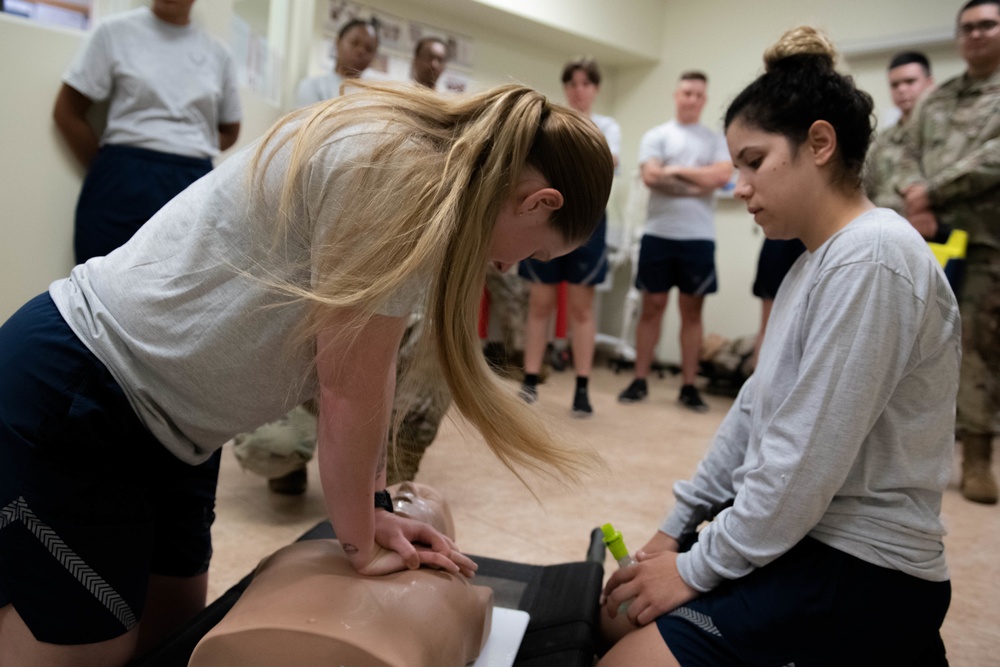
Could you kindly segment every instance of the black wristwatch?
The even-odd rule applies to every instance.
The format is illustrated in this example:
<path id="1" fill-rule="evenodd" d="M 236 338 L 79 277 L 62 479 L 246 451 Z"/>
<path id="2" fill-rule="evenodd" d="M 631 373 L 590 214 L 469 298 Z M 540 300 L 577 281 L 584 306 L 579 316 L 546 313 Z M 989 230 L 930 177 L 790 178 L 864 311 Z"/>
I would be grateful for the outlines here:
<path id="1" fill-rule="evenodd" d="M 377 509 L 381 508 L 391 513 L 394 512 L 393 502 L 389 493 L 387 490 L 374 492 L 374 507 Z"/>

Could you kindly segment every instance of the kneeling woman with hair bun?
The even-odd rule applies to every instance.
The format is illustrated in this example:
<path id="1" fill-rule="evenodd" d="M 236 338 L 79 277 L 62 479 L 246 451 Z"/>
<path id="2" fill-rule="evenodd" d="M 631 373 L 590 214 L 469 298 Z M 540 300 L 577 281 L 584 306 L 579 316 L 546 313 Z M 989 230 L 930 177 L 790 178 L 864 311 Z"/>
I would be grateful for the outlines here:
<path id="1" fill-rule="evenodd" d="M 939 507 L 951 470 L 961 326 L 954 295 L 926 244 L 908 222 L 890 210 L 874 208 L 861 187 L 861 172 L 872 131 L 872 99 L 834 69 L 835 53 L 827 38 L 809 27 L 788 32 L 765 56 L 767 71 L 738 96 L 725 114 L 726 136 L 739 176 L 735 191 L 769 239 L 800 239 L 807 249 L 790 270 L 776 298 L 755 373 L 743 387 L 692 480 L 675 484 L 676 504 L 654 537 L 637 553 L 637 565 L 617 571 L 608 581 L 603 616 L 609 634 L 626 632 L 599 663 L 601 667 L 625 665 L 740 666 L 946 665 L 939 630 L 951 599 Z M 618 607 L 631 599 L 626 615 Z"/>

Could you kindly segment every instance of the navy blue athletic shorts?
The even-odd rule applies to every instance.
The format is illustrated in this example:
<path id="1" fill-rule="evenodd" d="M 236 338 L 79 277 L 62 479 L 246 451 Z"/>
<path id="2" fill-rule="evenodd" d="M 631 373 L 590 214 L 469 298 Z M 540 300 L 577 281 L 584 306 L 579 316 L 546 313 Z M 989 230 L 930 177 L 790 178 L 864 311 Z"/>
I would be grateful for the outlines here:
<path id="1" fill-rule="evenodd" d="M 184 156 L 128 146 L 106 145 L 101 147 L 86 175 L 76 208 L 74 240 L 75 263 L 82 263 L 92 257 L 103 256 L 127 242 L 139 228 L 175 196 L 212 169 L 211 159 Z"/>
<path id="2" fill-rule="evenodd" d="M 779 287 L 785 276 L 797 259 L 806 250 L 804 245 L 799 239 L 783 240 L 765 239 L 760 252 L 755 279 L 752 290 L 753 295 L 759 298 L 773 300 L 776 296 Z"/>
<path id="3" fill-rule="evenodd" d="M 27 303 L 0 328 L 0 606 L 12 603 L 38 641 L 57 644 L 90 643 L 115 638 L 135 626 L 142 613 L 150 573 L 185 578 L 206 572 L 211 554 L 210 528 L 213 521 L 219 452 L 199 467 L 184 463 L 161 445 L 138 419 L 118 383 L 66 324 L 47 292 Z"/>
<path id="4" fill-rule="evenodd" d="M 519 263 L 518 272 L 520 276 L 532 282 L 547 284 L 557 284 L 564 281 L 577 285 L 592 286 L 602 283 L 606 276 L 608 265 L 606 243 L 606 215 L 603 215 L 599 224 L 587 243 L 564 256 L 545 262 L 527 258 Z"/>
<path id="5" fill-rule="evenodd" d="M 902 667 L 947 666 L 939 631 L 950 602 L 951 582 L 931 582 L 866 562 L 807 537 L 786 554 L 739 580 L 730 581 L 656 620 L 665 642 L 682 667 L 856 667 L 892 665 Z"/>
<path id="6" fill-rule="evenodd" d="M 715 243 L 709 240 L 674 240 L 644 234 L 641 240 L 637 275 L 635 285 L 638 289 L 651 293 L 659 293 L 668 292 L 674 285 L 684 294 L 700 296 L 716 292 L 718 288 L 714 259 Z"/>

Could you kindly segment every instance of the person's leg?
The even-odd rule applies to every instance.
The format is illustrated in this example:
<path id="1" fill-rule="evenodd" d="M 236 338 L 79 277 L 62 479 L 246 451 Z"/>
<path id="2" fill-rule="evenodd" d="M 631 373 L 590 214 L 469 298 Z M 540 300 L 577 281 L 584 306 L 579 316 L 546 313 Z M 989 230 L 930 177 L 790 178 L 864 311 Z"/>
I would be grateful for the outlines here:
<path id="1" fill-rule="evenodd" d="M 147 488 L 150 469 L 144 465 L 134 433 L 141 426 L 124 393 L 107 370 L 72 332 L 46 293 L 26 305 L 0 328 L 0 610 L 0 665 L 122 665 L 133 655 L 146 596 L 153 528 Z"/>
<path id="2" fill-rule="evenodd" d="M 33 635 L 11 603 L 0 609 L 0 665 L 16 665 L 20 667 L 113 667 L 126 664 L 135 653 L 139 632 L 138 627 L 110 640 L 78 645 L 64 645 L 40 642 Z"/>
<path id="3" fill-rule="evenodd" d="M 529 302 L 524 341 L 524 368 L 525 376 L 520 395 L 527 403 L 533 403 L 537 398 L 537 390 L 538 376 L 541 370 L 548 337 L 549 321 L 557 306 L 558 285 L 538 282 L 531 282 Z"/>
<path id="4" fill-rule="evenodd" d="M 577 376 L 573 404 L 573 415 L 578 416 L 590 416 L 593 411 L 589 402 L 588 381 L 592 370 L 596 336 L 596 325 L 594 317 L 594 302 L 595 288 L 591 285 L 570 284 L 568 286 L 568 307 L 571 326 L 571 334 L 574 368 Z"/>
<path id="5" fill-rule="evenodd" d="M 655 347 L 659 340 L 661 328 L 662 319 L 667 306 L 669 292 L 663 292 L 651 293 L 643 290 L 641 310 L 636 329 L 636 352 L 634 378 L 631 384 L 619 394 L 618 401 L 623 403 L 642 401 L 648 394 L 647 379 L 655 353 Z"/>
<path id="6" fill-rule="evenodd" d="M 175 629 L 204 609 L 207 601 L 208 572 L 191 577 L 177 577 L 161 575 L 150 575 L 146 607 L 139 626 L 138 642 L 134 650 L 139 657 L 158 644 Z"/>
<path id="7" fill-rule="evenodd" d="M 548 330 L 551 317 L 555 310 L 557 302 L 558 284 L 531 283 L 530 288 L 529 305 L 525 333 L 525 373 L 537 375 L 540 371 L 548 337 Z"/>
<path id="8" fill-rule="evenodd" d="M 701 347 L 703 340 L 703 332 L 702 313 L 704 301 L 704 296 L 680 293 L 678 299 L 681 323 L 680 332 L 682 383 L 689 386 L 695 382 L 699 365 Z"/>
<path id="9" fill-rule="evenodd" d="M 998 503 L 998 487 L 992 468 L 993 425 L 1000 406 L 1000 353 L 996 338 L 1000 325 L 1000 252 L 980 246 L 969 246 L 966 272 L 960 292 L 959 302 L 963 326 L 963 348 L 957 404 L 956 425 L 963 448 L 961 490 L 964 497 L 970 501 L 988 504 Z"/>
<path id="10" fill-rule="evenodd" d="M 636 379 L 644 379 L 648 376 L 654 356 L 656 346 L 660 338 L 662 321 L 668 304 L 669 292 L 654 293 L 644 292 L 642 296 L 642 305 L 636 332 L 636 352 L 635 375 Z"/>
<path id="11" fill-rule="evenodd" d="M 670 651 L 655 622 L 627 634 L 624 638 L 617 642 L 597 663 L 597 667 L 632 667 L 640 665 L 655 665 L 659 667 L 680 667 L 679 663 Z"/>

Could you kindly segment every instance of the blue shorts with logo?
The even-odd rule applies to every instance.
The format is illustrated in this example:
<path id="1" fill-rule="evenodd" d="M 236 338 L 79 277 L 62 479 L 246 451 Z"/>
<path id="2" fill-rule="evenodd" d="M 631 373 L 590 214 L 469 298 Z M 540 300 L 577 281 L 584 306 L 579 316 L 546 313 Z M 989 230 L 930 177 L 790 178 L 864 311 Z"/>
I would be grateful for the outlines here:
<path id="1" fill-rule="evenodd" d="M 740 579 L 729 581 L 655 621 L 668 647 L 682 667 L 880 667 L 888 665 L 903 667 L 946 667 L 945 651 L 939 632 L 951 599 L 950 581 L 931 582 L 867 562 L 807 537 L 781 557 Z"/>
<path id="2" fill-rule="evenodd" d="M 605 214 L 587 243 L 568 254 L 546 262 L 530 259 L 519 262 L 518 272 L 520 276 L 532 282 L 547 284 L 557 284 L 564 281 L 579 285 L 590 286 L 602 283 L 606 276 L 608 265 L 606 243 L 606 216 Z"/>
<path id="3" fill-rule="evenodd" d="M 702 296 L 718 291 L 718 284 L 714 262 L 715 242 L 710 240 L 679 240 L 663 238 L 646 234 L 642 237 L 641 242 L 635 286 L 640 290 L 651 293 L 664 293 L 676 286 L 681 293 L 696 296 Z"/>
<path id="4" fill-rule="evenodd" d="M 12 603 L 37 640 L 55 644 L 90 643 L 114 638 L 133 628 L 141 617 L 150 574 L 188 577 L 206 573 L 212 550 L 210 537 L 220 452 L 198 467 L 182 462 L 161 445 L 139 420 L 118 383 L 69 327 L 46 292 L 29 302 L 0 327 L 0 607 Z"/>

